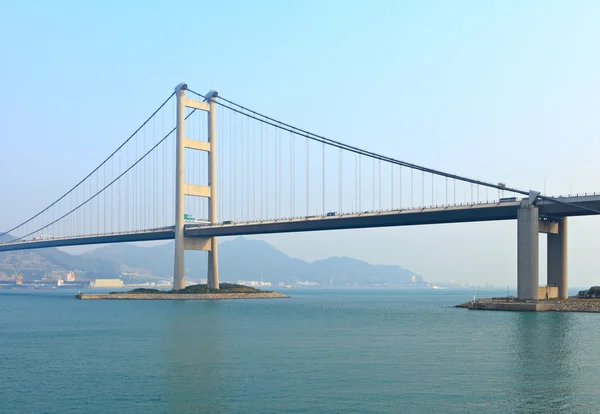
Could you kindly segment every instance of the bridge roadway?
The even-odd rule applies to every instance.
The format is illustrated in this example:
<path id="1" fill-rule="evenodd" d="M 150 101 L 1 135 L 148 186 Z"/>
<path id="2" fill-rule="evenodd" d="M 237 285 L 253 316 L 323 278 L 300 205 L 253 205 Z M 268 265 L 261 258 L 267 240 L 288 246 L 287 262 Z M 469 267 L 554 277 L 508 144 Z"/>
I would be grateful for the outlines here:
<path id="1" fill-rule="evenodd" d="M 437 224 L 508 220 L 516 219 L 520 201 L 423 208 L 418 209 L 371 212 L 356 214 L 346 214 L 327 217 L 319 216 L 276 220 L 212 225 L 186 224 L 185 231 L 186 237 L 217 237 L 331 230 Z M 83 236 L 34 241 L 28 241 L 0 244 L 0 252 L 55 247 L 113 243 L 169 240 L 175 237 L 174 226 L 144 231 Z M 558 199 L 575 205 L 567 205 L 543 200 L 537 203 L 541 218 L 591 215 L 596 213 L 577 207 L 578 205 L 600 211 L 600 195 L 562 197 Z"/>

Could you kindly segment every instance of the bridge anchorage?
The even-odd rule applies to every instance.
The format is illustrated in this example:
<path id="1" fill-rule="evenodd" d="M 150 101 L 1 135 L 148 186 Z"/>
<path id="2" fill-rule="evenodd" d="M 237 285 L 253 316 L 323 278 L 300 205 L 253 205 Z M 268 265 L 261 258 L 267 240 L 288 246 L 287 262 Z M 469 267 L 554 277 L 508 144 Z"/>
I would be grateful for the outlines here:
<path id="1" fill-rule="evenodd" d="M 0 252 L 30 249 L 109 243 L 174 240 L 173 288 L 185 288 L 185 251 L 208 251 L 207 284 L 212 289 L 219 289 L 218 237 L 414 225 L 509 220 L 517 221 L 517 265 L 518 299 L 543 299 L 547 295 L 566 298 L 568 285 L 567 264 L 567 217 L 600 214 L 600 195 L 553 197 L 457 175 L 413 164 L 346 144 L 293 126 L 242 106 L 211 90 L 205 95 L 195 92 L 182 82 L 153 113 L 107 158 L 73 187 L 45 208 L 0 235 Z M 548 234 L 548 287 L 539 287 L 539 232 Z"/>

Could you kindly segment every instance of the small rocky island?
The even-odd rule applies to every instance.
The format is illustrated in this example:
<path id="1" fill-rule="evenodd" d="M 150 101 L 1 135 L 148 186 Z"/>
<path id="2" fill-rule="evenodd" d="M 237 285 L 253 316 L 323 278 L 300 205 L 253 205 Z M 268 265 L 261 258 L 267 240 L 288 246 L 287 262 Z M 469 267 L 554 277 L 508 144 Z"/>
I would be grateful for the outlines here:
<path id="1" fill-rule="evenodd" d="M 100 299 L 115 300 L 208 300 L 231 299 L 258 299 L 281 298 L 287 298 L 289 297 L 278 292 L 267 291 L 263 291 L 250 287 L 242 285 L 225 283 L 221 283 L 218 290 L 209 288 L 206 284 L 191 285 L 179 290 L 162 291 L 157 289 L 140 288 L 127 292 L 111 292 L 107 294 L 93 294 L 81 293 L 75 296 L 77 299 L 88 300 L 96 300 Z"/>
<path id="2" fill-rule="evenodd" d="M 455 306 L 459 308 L 465 308 L 473 310 L 494 310 L 517 311 L 533 311 L 542 312 L 546 311 L 563 312 L 577 312 L 600 313 L 600 286 L 594 286 L 587 290 L 582 290 L 575 296 L 564 299 L 528 300 L 527 301 L 519 300 L 513 297 L 503 297 L 479 299 L 474 300 Z"/>

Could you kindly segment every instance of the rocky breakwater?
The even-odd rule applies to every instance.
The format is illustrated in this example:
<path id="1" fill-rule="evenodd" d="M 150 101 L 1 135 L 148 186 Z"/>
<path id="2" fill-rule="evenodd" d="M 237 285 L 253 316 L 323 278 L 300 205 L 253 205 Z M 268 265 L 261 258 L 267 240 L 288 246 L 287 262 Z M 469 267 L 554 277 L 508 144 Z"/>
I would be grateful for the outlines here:
<path id="1" fill-rule="evenodd" d="M 94 294 L 78 294 L 75 298 L 83 300 L 206 300 L 261 299 L 284 298 L 289 298 L 289 296 L 276 292 L 239 293 L 202 293 L 198 294 L 182 293 L 127 293 Z"/>
<path id="2" fill-rule="evenodd" d="M 552 310 L 559 312 L 579 312 L 600 313 L 600 300 L 594 299 L 569 299 L 562 301 L 556 301 L 553 306 Z"/>
<path id="3" fill-rule="evenodd" d="M 577 312 L 600 313 L 600 299 L 588 299 L 572 298 L 564 300 L 519 301 L 513 298 L 490 298 L 488 299 L 479 299 L 475 301 L 471 301 L 455 306 L 461 308 L 465 308 L 473 310 L 499 310 L 510 311 L 559 312 Z"/>

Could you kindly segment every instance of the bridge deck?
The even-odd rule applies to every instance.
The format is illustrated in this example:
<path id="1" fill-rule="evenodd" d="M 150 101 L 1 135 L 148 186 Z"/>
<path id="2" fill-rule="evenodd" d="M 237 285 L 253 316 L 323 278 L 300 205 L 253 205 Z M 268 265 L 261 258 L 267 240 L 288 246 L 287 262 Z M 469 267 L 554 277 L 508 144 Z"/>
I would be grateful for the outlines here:
<path id="1" fill-rule="evenodd" d="M 298 232 L 365 228 L 399 226 L 508 220 L 516 219 L 520 201 L 515 202 L 478 204 L 404 210 L 339 215 L 328 217 L 323 216 L 228 224 L 220 224 L 212 226 L 192 224 L 187 224 L 185 232 L 187 237 L 215 237 Z M 35 241 L 24 241 L 0 244 L 0 252 L 41 248 L 113 243 L 151 241 L 174 239 L 174 227 L 135 232 L 84 236 Z M 549 201 L 542 201 L 538 203 L 540 210 L 540 217 L 557 217 L 591 215 L 595 213 L 575 206 L 560 204 Z M 595 209 L 600 211 L 600 194 L 591 196 L 565 197 L 560 200 Z"/>

